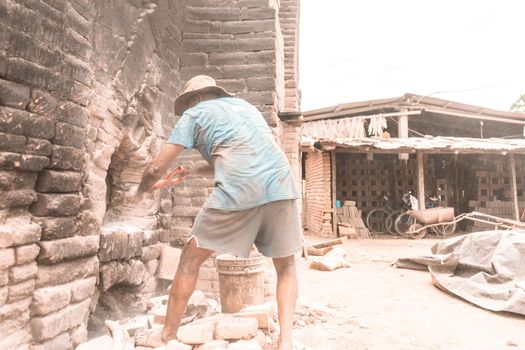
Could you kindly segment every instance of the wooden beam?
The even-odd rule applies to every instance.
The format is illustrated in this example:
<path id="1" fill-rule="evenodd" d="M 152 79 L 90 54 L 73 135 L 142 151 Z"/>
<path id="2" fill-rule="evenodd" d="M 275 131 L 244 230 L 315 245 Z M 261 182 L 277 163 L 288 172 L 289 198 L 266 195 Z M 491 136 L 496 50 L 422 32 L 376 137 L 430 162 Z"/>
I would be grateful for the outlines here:
<path id="1" fill-rule="evenodd" d="M 331 167 L 330 171 L 331 175 L 331 182 L 332 188 L 331 186 L 332 198 L 332 222 L 333 236 L 336 237 L 338 236 L 337 231 L 337 212 L 336 207 L 337 193 L 336 180 L 337 182 L 336 169 L 336 154 L 335 150 L 330 152 L 331 163 Z"/>
<path id="2" fill-rule="evenodd" d="M 511 187 L 512 198 L 514 205 L 514 216 L 515 220 L 519 221 L 520 219 L 519 206 L 518 202 L 517 187 L 516 172 L 515 159 L 513 154 L 511 154 L 507 157 L 509 157 L 509 164 Z"/>
<path id="3" fill-rule="evenodd" d="M 400 138 L 408 138 L 408 131 L 409 133 L 408 124 L 408 117 L 406 114 L 401 116 L 398 119 L 398 133 L 397 137 Z M 409 159 L 409 155 L 405 153 L 402 153 L 397 157 L 401 160 L 407 160 Z M 400 111 L 405 113 L 409 111 L 405 108 L 404 108 Z"/>
<path id="4" fill-rule="evenodd" d="M 424 154 L 419 152 L 418 154 L 417 152 L 417 196 L 419 204 L 419 210 L 424 210 L 425 208 L 425 189 L 424 166 Z"/>

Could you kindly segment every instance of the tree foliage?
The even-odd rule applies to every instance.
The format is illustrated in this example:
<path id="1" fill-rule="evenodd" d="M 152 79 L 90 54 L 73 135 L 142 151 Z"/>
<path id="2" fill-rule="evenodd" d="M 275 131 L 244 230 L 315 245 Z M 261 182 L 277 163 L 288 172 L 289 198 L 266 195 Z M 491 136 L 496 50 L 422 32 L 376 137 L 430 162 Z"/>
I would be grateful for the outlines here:
<path id="1" fill-rule="evenodd" d="M 524 113 L 525 113 L 525 94 L 522 94 L 511 107 L 511 112 Z"/>

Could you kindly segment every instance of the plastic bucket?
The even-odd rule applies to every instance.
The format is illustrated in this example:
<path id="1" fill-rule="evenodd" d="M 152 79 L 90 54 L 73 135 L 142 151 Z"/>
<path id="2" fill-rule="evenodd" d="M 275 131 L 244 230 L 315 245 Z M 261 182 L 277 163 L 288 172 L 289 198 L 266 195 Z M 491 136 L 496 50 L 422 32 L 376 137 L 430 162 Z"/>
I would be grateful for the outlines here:
<path id="1" fill-rule="evenodd" d="M 264 256 L 258 255 L 245 259 L 226 254 L 220 255 L 216 258 L 219 277 L 219 283 L 221 307 L 223 313 L 234 313 L 249 305 L 255 305 L 264 303 L 264 273 L 266 265 L 266 260 Z"/>

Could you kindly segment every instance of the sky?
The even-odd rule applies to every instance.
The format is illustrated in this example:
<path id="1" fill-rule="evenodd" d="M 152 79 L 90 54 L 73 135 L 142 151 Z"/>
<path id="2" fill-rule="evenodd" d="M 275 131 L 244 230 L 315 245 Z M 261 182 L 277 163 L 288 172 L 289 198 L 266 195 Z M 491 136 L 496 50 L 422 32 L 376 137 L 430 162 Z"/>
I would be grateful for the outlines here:
<path id="1" fill-rule="evenodd" d="M 358 101 L 394 97 L 409 93 L 424 95 L 501 110 L 509 110 L 511 106 L 525 91 L 525 0 L 300 0 L 299 82 L 302 95 L 302 111 Z"/>

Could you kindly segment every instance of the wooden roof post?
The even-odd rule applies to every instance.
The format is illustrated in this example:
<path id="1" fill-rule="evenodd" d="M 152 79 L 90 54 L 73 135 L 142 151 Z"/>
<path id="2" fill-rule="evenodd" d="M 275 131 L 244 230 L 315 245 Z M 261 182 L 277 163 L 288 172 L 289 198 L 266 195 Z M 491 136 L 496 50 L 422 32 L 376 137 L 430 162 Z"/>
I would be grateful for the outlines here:
<path id="1" fill-rule="evenodd" d="M 337 179 L 336 170 L 336 154 L 335 150 L 330 152 L 331 158 L 331 165 L 330 169 L 331 177 L 331 181 L 332 203 L 332 228 L 334 237 L 338 237 L 337 222 L 337 211 L 336 207 L 337 195 L 337 188 L 336 183 Z"/>
<path id="2" fill-rule="evenodd" d="M 520 219 L 519 206 L 518 201 L 517 190 L 516 169 L 515 163 L 515 159 L 513 154 L 509 154 L 509 161 L 510 179 L 512 198 L 514 205 L 514 214 L 515 220 L 519 221 Z"/>
<path id="3" fill-rule="evenodd" d="M 417 156 L 417 196 L 418 200 L 419 210 L 424 210 L 425 208 L 425 189 L 424 166 L 424 154 L 418 151 Z"/>
<path id="4" fill-rule="evenodd" d="M 408 138 L 408 115 L 403 115 L 398 118 L 398 138 Z M 408 160 L 409 158 L 409 154 L 405 153 L 400 153 L 399 155 L 399 159 L 402 160 Z M 408 112 L 407 108 L 403 108 L 402 107 L 401 112 Z"/>

